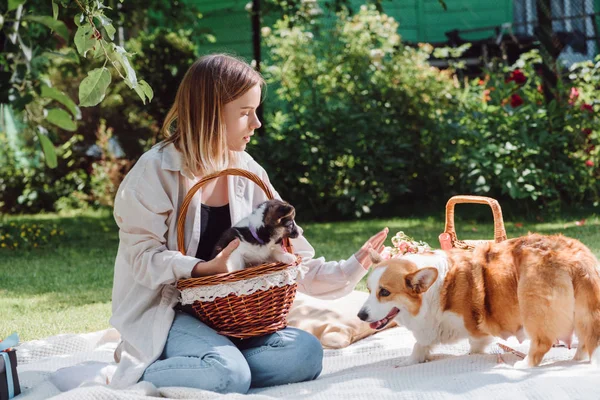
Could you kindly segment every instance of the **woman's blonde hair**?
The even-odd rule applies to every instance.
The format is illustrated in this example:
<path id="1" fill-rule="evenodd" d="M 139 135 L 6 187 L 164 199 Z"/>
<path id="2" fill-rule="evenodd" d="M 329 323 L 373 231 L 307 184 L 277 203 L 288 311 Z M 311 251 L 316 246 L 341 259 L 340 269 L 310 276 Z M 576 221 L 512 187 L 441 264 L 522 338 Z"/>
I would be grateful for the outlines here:
<path id="1" fill-rule="evenodd" d="M 224 105 L 240 97 L 258 83 L 262 88 L 265 84 L 261 75 L 245 62 L 225 54 L 213 54 L 199 58 L 187 71 L 178 89 L 174 103 L 167 115 L 162 128 L 164 138 L 163 147 L 171 143 L 181 152 L 187 165 L 195 175 L 200 176 L 216 172 L 229 167 L 235 162 L 235 154 L 227 148 L 223 115 Z"/>

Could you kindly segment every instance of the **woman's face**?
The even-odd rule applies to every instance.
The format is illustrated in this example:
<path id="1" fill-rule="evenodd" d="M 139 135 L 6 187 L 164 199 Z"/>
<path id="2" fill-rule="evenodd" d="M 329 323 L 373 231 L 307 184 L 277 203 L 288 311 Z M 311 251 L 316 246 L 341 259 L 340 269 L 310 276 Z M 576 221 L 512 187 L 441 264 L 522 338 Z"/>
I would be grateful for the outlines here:
<path id="1" fill-rule="evenodd" d="M 260 103 L 261 95 L 261 87 L 257 84 L 240 97 L 224 105 L 224 122 L 226 130 L 227 147 L 232 151 L 244 151 L 248 142 L 250 141 L 250 137 L 254 135 L 254 130 L 261 127 L 261 123 L 256 115 L 256 111 Z"/>

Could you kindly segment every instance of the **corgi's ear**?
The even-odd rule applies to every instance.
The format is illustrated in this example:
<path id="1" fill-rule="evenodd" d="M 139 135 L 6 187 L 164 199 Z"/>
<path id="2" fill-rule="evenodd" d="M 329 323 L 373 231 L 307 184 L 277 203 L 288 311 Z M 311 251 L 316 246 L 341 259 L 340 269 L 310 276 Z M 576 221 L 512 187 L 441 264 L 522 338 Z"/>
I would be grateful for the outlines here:
<path id="1" fill-rule="evenodd" d="M 295 219 L 295 208 L 291 205 L 289 203 L 283 202 L 279 205 L 278 205 L 275 213 L 277 219 L 275 223 L 280 224 L 282 220 L 283 219 L 287 217 L 291 219 Z"/>
<path id="2" fill-rule="evenodd" d="M 369 248 L 369 253 L 371 260 L 374 264 L 378 264 L 382 262 L 383 260 L 381 256 L 378 252 L 371 248 L 370 250 Z"/>
<path id="3" fill-rule="evenodd" d="M 438 277 L 438 272 L 436 268 L 430 267 L 426 267 L 410 274 L 405 277 L 405 281 L 407 288 L 411 289 L 416 294 L 424 293 L 428 290 Z"/>

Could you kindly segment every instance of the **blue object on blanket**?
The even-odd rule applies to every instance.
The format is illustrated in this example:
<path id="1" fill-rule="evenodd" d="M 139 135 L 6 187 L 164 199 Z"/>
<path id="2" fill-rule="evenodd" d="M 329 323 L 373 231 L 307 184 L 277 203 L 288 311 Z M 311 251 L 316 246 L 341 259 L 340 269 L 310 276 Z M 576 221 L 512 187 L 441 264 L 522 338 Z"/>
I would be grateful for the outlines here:
<path id="1" fill-rule="evenodd" d="M 19 344 L 18 334 L 14 333 L 0 343 L 0 400 L 11 399 L 20 393 L 20 387 L 16 370 L 17 364 L 16 354 L 14 349 L 10 350 L 7 350 Z"/>

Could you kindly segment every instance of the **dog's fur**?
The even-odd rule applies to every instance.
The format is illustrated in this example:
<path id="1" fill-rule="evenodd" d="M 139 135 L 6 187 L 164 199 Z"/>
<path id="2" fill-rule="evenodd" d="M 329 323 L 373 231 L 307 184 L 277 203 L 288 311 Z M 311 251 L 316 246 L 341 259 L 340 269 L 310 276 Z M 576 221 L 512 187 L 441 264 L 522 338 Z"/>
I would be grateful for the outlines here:
<path id="1" fill-rule="evenodd" d="M 580 340 L 574 360 L 590 358 L 592 363 L 600 367 L 600 270 L 598 261 L 589 249 L 579 241 L 559 235 L 549 236 L 531 234 L 524 237 L 479 246 L 472 252 L 457 250 L 408 255 L 397 259 L 382 260 L 376 252 L 371 253 L 375 266 L 368 279 L 369 297 L 358 314 L 361 319 L 370 322 L 373 328 L 381 329 L 393 318 L 413 332 L 416 342 L 412 353 L 404 365 L 425 362 L 433 345 L 452 342 L 465 338 L 469 339 L 472 353 L 481 353 L 494 337 L 506 338 L 514 335 L 521 341 L 527 336 L 532 340 L 527 358 L 514 365 L 519 368 L 537 366 L 556 340 L 562 340 L 570 344 L 574 332 Z"/>
<path id="2" fill-rule="evenodd" d="M 296 256 L 285 251 L 281 245 L 284 238 L 296 238 L 299 234 L 299 228 L 295 223 L 295 209 L 289 203 L 274 199 L 262 203 L 247 217 L 240 221 L 232 227 L 225 231 L 217 243 L 213 252 L 212 258 L 222 251 L 228 244 L 236 238 L 240 238 L 240 244 L 230 255 L 227 262 L 227 268 L 229 272 L 237 271 L 253 265 L 277 261 L 290 264 L 296 261 Z M 252 233 L 252 228 L 257 236 L 264 244 L 259 243 Z"/>

